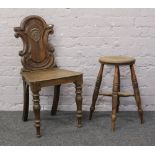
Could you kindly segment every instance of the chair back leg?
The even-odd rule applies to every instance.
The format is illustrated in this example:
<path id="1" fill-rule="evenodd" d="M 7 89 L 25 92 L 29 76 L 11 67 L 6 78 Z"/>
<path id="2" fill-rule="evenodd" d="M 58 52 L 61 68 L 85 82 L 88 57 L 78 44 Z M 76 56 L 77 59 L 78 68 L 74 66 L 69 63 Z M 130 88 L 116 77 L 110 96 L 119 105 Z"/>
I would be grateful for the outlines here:
<path id="1" fill-rule="evenodd" d="M 23 96 L 24 100 L 23 103 L 24 101 L 23 106 L 23 112 L 22 119 L 23 121 L 27 121 L 28 119 L 29 105 L 29 85 L 26 83 L 24 79 L 23 80 Z"/>
<path id="2" fill-rule="evenodd" d="M 54 94 L 53 103 L 51 111 L 51 115 L 56 115 L 58 105 L 60 93 L 60 86 L 62 85 L 57 85 L 55 86 L 54 87 Z"/>

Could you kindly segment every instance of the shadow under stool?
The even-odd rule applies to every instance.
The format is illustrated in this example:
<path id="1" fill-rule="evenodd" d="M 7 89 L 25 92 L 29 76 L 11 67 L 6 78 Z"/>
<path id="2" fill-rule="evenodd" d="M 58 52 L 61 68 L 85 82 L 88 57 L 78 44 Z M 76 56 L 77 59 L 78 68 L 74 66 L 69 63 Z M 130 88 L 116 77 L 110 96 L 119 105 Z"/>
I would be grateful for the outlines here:
<path id="1" fill-rule="evenodd" d="M 135 98 L 141 123 L 141 125 L 144 121 L 143 120 L 143 111 L 141 106 L 141 102 L 140 93 L 136 76 L 135 69 L 134 70 L 135 59 L 131 57 L 125 56 L 108 56 L 104 57 L 100 57 L 99 60 L 99 61 L 101 64 L 100 69 L 98 74 L 94 91 L 92 99 L 92 104 L 90 108 L 90 112 L 89 117 L 90 121 L 92 119 L 92 115 L 95 109 L 95 105 L 98 97 L 98 95 L 109 96 L 113 97 L 112 98 L 112 130 L 115 131 L 116 114 L 119 110 L 120 101 L 120 97 L 127 97 L 134 96 Z M 115 71 L 114 76 L 112 93 L 99 93 L 100 88 L 102 80 L 102 76 L 104 67 L 104 65 L 114 65 L 115 67 Z M 134 92 L 133 94 L 129 93 L 121 92 L 120 89 L 120 72 L 119 67 L 123 65 L 130 65 L 131 77 Z"/>

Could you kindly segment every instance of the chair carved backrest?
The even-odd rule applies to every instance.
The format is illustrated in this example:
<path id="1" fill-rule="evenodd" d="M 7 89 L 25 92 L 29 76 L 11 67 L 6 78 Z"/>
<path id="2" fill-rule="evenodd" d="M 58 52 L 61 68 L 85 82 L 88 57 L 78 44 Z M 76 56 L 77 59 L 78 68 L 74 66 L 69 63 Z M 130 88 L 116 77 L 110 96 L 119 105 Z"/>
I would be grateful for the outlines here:
<path id="1" fill-rule="evenodd" d="M 44 69 L 50 68 L 54 66 L 54 54 L 53 56 L 54 49 L 52 45 L 50 46 L 48 43 L 48 38 L 49 34 L 53 34 L 54 33 L 53 29 L 53 25 L 47 25 L 43 18 L 36 16 L 32 15 L 34 16 L 29 16 L 27 17 L 21 22 L 20 27 L 15 27 L 14 29 L 16 38 L 21 37 L 21 38 L 23 42 L 23 50 L 19 52 L 19 55 L 22 57 L 21 60 L 23 66 L 23 70 L 26 71 L 30 71 Z"/>

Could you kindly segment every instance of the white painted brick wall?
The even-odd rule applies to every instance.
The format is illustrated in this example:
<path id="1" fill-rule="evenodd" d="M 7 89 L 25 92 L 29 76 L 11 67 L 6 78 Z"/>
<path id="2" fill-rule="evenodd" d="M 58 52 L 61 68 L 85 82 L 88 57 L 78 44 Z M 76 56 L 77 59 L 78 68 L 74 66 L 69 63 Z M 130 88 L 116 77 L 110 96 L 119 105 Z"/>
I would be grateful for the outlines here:
<path id="1" fill-rule="evenodd" d="M 14 36 L 13 27 L 18 26 L 24 17 L 30 15 L 40 15 L 50 24 L 54 24 L 55 34 L 50 38 L 50 42 L 52 42 L 55 47 L 55 54 L 57 65 L 62 68 L 84 72 L 83 99 L 83 110 L 89 110 L 90 105 L 95 82 L 99 67 L 98 58 L 102 55 L 129 55 L 135 57 L 137 60 L 136 65 L 136 69 L 140 87 L 143 107 L 144 110 L 155 110 L 155 9 L 0 9 L 0 110 L 22 110 L 22 81 L 19 73 L 21 68 L 20 59 L 18 52 L 22 47 L 22 43 L 20 39 L 15 39 Z M 74 85 L 70 84 L 62 86 L 59 107 L 60 110 L 75 110 L 76 106 L 74 98 L 75 96 L 75 92 Z M 43 88 L 41 92 L 41 101 L 42 109 L 50 109 L 52 102 L 53 87 Z M 130 78 L 129 67 L 121 67 L 121 85 L 123 90 L 132 90 Z M 104 75 L 105 77 L 102 84 L 103 89 L 110 90 L 112 85 L 113 67 L 107 66 Z M 98 110 L 111 110 L 111 98 L 107 98 L 99 97 L 96 108 Z M 136 110 L 135 102 L 133 98 L 120 99 L 122 100 L 120 110 Z M 29 100 L 33 100 L 31 96 Z M 32 101 L 31 103 L 31 109 L 32 107 Z"/>

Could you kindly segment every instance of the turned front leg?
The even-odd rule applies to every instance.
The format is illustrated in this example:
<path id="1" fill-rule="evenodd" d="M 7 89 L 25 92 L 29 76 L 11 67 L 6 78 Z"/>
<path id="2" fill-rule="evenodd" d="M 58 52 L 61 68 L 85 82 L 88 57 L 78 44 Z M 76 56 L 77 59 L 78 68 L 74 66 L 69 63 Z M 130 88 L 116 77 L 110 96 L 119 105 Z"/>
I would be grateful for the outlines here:
<path id="1" fill-rule="evenodd" d="M 40 137 L 41 136 L 40 131 L 40 125 L 41 127 L 40 122 L 40 111 L 41 107 L 40 106 L 40 102 L 39 95 L 40 87 L 36 85 L 32 85 L 31 88 L 33 95 L 32 93 L 33 97 L 33 108 L 35 120 L 36 134 L 37 137 Z"/>
<path id="2" fill-rule="evenodd" d="M 141 123 L 143 123 L 144 122 L 143 117 L 143 112 L 141 104 L 140 91 L 139 90 L 136 74 L 134 69 L 134 65 L 130 65 L 131 75 L 132 83 L 134 91 L 134 94 L 137 106 L 140 119 Z"/>
<path id="3" fill-rule="evenodd" d="M 23 114 L 22 119 L 23 121 L 27 121 L 28 117 L 29 105 L 29 86 L 23 78 L 23 95 L 24 101 L 23 110 Z"/>
<path id="4" fill-rule="evenodd" d="M 95 109 L 95 105 L 98 97 L 99 91 L 101 85 L 103 70 L 104 66 L 105 65 L 101 64 L 99 72 L 97 78 L 94 91 L 93 94 L 92 100 L 92 104 L 90 108 L 89 120 L 93 119 L 92 118 L 92 115 Z"/>
<path id="5" fill-rule="evenodd" d="M 112 130 L 115 131 L 115 127 L 116 117 L 117 108 L 118 102 L 118 98 L 119 84 L 119 68 L 116 64 L 115 69 L 115 71 L 113 83 L 113 87 L 112 98 Z"/>
<path id="6" fill-rule="evenodd" d="M 76 113 L 77 121 L 77 127 L 81 127 L 82 125 L 82 84 L 79 82 L 75 82 L 76 94 L 75 101 L 76 99 L 77 111 L 77 115 Z"/>

